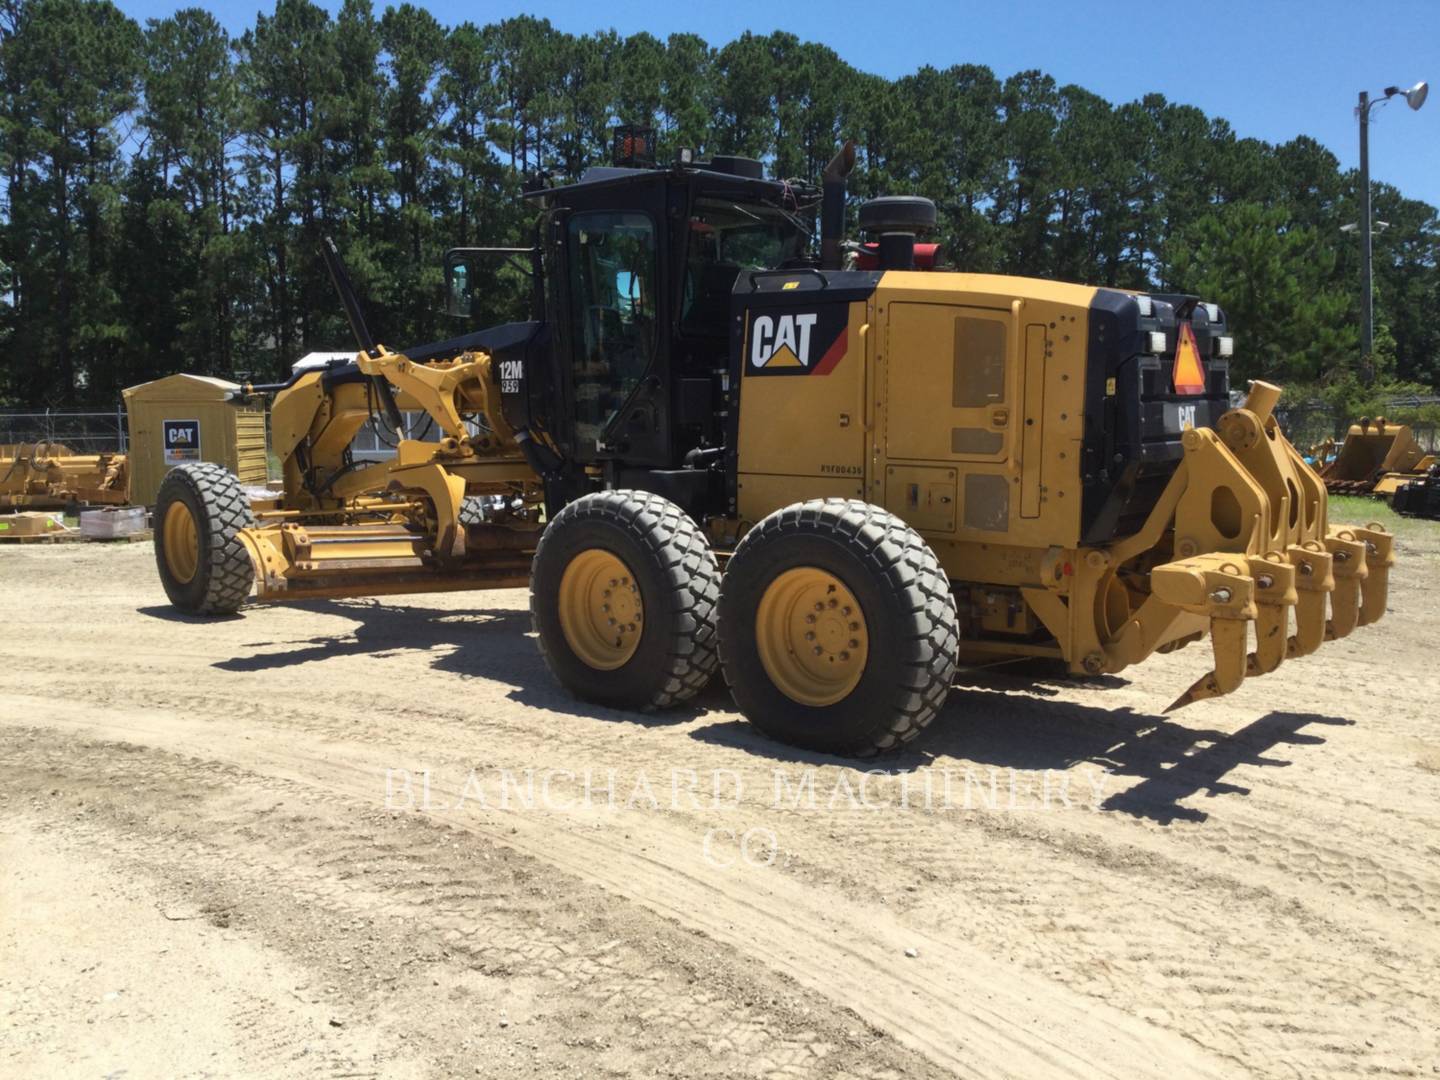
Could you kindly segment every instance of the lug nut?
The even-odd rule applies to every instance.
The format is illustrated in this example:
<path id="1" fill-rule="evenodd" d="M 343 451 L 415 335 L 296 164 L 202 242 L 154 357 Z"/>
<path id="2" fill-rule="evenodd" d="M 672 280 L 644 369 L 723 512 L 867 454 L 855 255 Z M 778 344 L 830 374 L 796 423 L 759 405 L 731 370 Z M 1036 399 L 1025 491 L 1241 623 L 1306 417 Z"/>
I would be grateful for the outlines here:
<path id="1" fill-rule="evenodd" d="M 839 658 L 842 662 L 850 660 L 850 653 L 847 651 L 840 651 Z"/>
<path id="2" fill-rule="evenodd" d="M 816 634 L 812 631 L 806 633 L 804 636 L 806 641 L 814 641 L 816 638 Z"/>
<path id="3" fill-rule="evenodd" d="M 824 604 L 818 601 L 814 606 L 815 612 L 822 612 L 824 609 Z"/>
<path id="4" fill-rule="evenodd" d="M 812 651 L 815 656 L 819 656 L 822 655 L 824 650 L 818 645 L 813 647 Z"/>
<path id="5" fill-rule="evenodd" d="M 807 614 L 805 617 L 805 622 L 808 624 L 813 624 L 816 622 L 816 618 L 814 614 Z"/>
<path id="6" fill-rule="evenodd" d="M 619 585 L 618 579 L 611 579 L 609 583 L 612 588 L 613 588 Z"/>
<path id="7" fill-rule="evenodd" d="M 858 622 L 853 621 L 849 623 L 848 629 L 852 632 L 858 631 L 860 627 Z"/>
<path id="8" fill-rule="evenodd" d="M 848 643 L 849 647 L 853 649 L 858 649 L 860 644 L 858 639 L 851 639 Z"/>
<path id="9" fill-rule="evenodd" d="M 847 617 L 851 615 L 852 610 L 849 606 L 845 606 L 840 610 L 842 615 Z"/>
<path id="10" fill-rule="evenodd" d="M 611 611 L 611 605 L 608 603 L 604 603 L 602 606 L 602 611 L 607 612 Z"/>
<path id="11" fill-rule="evenodd" d="M 834 608 L 838 606 L 838 601 L 832 597 L 828 602 L 828 606 L 831 608 Z"/>

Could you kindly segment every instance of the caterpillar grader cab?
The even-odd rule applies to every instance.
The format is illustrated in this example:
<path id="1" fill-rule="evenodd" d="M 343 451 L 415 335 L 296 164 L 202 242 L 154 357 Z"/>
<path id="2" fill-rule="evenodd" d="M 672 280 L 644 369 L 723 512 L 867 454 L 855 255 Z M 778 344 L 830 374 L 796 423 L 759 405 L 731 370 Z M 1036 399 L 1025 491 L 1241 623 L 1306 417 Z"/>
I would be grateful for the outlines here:
<path id="1" fill-rule="evenodd" d="M 168 596 L 187 612 L 232 612 L 245 602 L 528 585 L 538 643 L 553 674 L 579 697 L 620 707 L 659 708 L 690 698 L 721 668 L 739 709 L 765 733 L 810 748 L 860 756 L 900 746 L 924 728 L 944 704 L 957 665 L 1049 657 L 1076 673 L 1117 673 L 1153 654 L 1209 639 L 1214 668 L 1176 698 L 1175 706 L 1226 693 L 1382 616 L 1393 540 L 1381 527 L 1332 524 L 1323 483 L 1286 440 L 1273 415 L 1279 389 L 1254 382 L 1242 407 L 1230 407 L 1229 362 L 1234 343 L 1221 308 L 1202 299 L 934 269 L 935 249 L 916 240 L 935 219 L 926 200 L 885 197 L 859 208 L 860 241 L 843 237 L 847 143 L 816 185 L 766 178 L 754 160 L 684 156 L 664 167 L 633 159 L 590 171 L 577 183 L 530 192 L 537 210 L 530 247 L 450 251 L 445 273 L 452 312 L 467 315 L 486 259 L 517 260 L 531 277 L 531 319 L 399 351 L 372 341 L 333 247 L 325 252 L 361 348 L 355 359 L 243 393 L 270 396 L 274 449 L 284 463 L 284 493 L 253 501 L 216 466 L 182 466 L 169 475 L 156 510 L 157 562 Z M 402 410 L 429 416 L 436 439 L 397 439 L 394 461 L 362 463 L 348 449 L 362 425 L 398 434 Z"/>

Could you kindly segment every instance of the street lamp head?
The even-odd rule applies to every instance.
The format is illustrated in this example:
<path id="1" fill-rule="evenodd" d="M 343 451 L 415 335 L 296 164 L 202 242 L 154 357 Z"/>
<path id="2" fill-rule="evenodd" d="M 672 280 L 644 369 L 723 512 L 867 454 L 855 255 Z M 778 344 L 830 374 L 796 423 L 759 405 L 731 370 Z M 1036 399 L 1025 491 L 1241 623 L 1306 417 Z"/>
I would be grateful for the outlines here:
<path id="1" fill-rule="evenodd" d="M 1386 100 L 1397 95 L 1402 95 L 1412 110 L 1418 110 L 1424 103 L 1428 95 L 1428 83 L 1424 81 L 1419 81 L 1411 88 L 1404 90 L 1398 87 L 1387 87 L 1384 92 Z"/>

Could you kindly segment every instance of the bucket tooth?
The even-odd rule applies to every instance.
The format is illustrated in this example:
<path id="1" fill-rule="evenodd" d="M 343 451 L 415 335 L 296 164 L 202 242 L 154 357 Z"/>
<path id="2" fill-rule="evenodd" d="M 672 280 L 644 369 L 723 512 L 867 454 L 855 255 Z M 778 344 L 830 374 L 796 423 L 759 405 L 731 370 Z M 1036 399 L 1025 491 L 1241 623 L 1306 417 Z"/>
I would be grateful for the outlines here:
<path id="1" fill-rule="evenodd" d="M 1265 558 L 1253 557 L 1248 560 L 1250 575 L 1255 582 L 1256 614 L 1256 650 L 1249 656 L 1247 675 L 1271 674 L 1286 659 L 1289 645 L 1289 610 L 1297 605 L 1298 595 L 1295 584 L 1296 568 L 1277 554 Z"/>
<path id="2" fill-rule="evenodd" d="M 1348 636 L 1357 625 L 1360 611 L 1360 592 L 1367 574 L 1366 558 L 1367 551 L 1365 542 L 1354 538 L 1353 532 L 1344 530 L 1326 537 L 1325 546 L 1333 557 L 1334 590 L 1331 594 L 1331 616 L 1326 629 L 1326 640 L 1337 640 Z"/>
<path id="3" fill-rule="evenodd" d="M 1228 618 L 1213 618 L 1210 627 L 1215 665 L 1212 671 L 1198 680 L 1164 711 L 1171 712 L 1193 702 L 1234 692 L 1245 679 L 1248 665 L 1248 620 Z"/>
<path id="4" fill-rule="evenodd" d="M 1361 602 L 1358 624 L 1365 627 L 1384 616 L 1388 595 L 1388 581 L 1390 570 L 1395 561 L 1393 550 L 1395 536 L 1379 526 L 1373 524 L 1365 528 L 1352 529 L 1356 539 L 1366 544 L 1366 564 L 1368 572 L 1364 579 L 1361 594 Z"/>
<path id="5" fill-rule="evenodd" d="M 1207 553 L 1157 567 L 1151 573 L 1152 593 L 1161 601 L 1191 612 L 1209 617 L 1215 668 L 1200 679 L 1165 710 L 1172 711 L 1192 702 L 1233 692 L 1244 681 L 1250 662 L 1248 647 L 1248 625 L 1258 617 L 1256 580 L 1249 573 L 1252 561 L 1269 564 L 1270 560 L 1251 560 L 1245 556 L 1226 553 Z"/>
<path id="6" fill-rule="evenodd" d="M 1289 658 L 1301 657 L 1316 652 L 1326 639 L 1327 623 L 1327 596 L 1335 587 L 1332 555 L 1315 542 L 1288 547 L 1286 554 L 1295 571 L 1295 583 L 1297 598 L 1295 613 L 1296 633 L 1289 639 L 1287 652 Z"/>

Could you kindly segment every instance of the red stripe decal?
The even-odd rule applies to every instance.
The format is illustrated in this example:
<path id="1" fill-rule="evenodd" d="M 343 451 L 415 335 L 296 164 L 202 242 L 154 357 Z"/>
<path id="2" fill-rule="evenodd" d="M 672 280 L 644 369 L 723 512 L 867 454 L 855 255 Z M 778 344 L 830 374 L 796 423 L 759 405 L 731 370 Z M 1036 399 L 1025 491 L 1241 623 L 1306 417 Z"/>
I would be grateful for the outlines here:
<path id="1" fill-rule="evenodd" d="M 829 375 L 848 351 L 848 325 L 836 338 L 812 371 L 811 375 Z"/>

